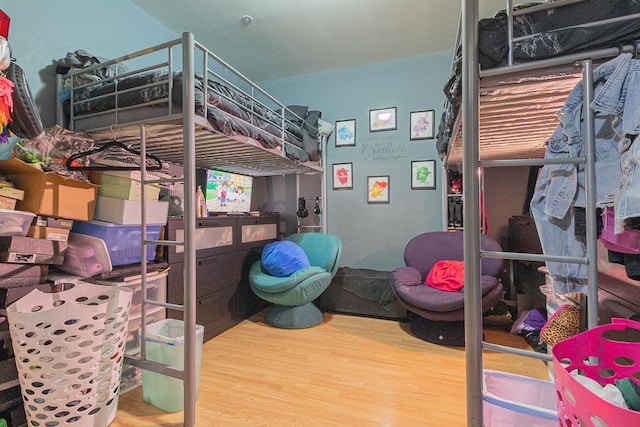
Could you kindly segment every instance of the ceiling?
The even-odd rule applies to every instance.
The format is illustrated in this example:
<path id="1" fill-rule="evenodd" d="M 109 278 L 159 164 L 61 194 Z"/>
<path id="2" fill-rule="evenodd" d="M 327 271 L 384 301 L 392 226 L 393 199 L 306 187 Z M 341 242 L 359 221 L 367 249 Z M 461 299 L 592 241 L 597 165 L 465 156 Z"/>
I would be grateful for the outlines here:
<path id="1" fill-rule="evenodd" d="M 450 0 L 180 0 L 131 0 L 167 27 L 177 33 L 192 32 L 197 40 L 250 79 L 257 82 L 337 69 L 349 68 L 376 62 L 451 50 L 455 43 L 461 2 Z M 505 7 L 505 0 L 479 0 L 479 17 L 492 16 L 496 11 Z M 249 25 L 243 25 L 241 19 L 246 14 L 253 18 Z"/>

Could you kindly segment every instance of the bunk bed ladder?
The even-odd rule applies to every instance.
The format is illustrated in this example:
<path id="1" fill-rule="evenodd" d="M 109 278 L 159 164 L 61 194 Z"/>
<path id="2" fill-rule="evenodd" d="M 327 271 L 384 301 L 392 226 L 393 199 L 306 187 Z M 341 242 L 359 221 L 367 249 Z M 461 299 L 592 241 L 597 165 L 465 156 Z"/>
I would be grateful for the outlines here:
<path id="1" fill-rule="evenodd" d="M 184 396 L 183 423 L 184 427 L 193 427 L 196 423 L 197 368 L 196 359 L 196 248 L 195 244 L 196 210 L 195 146 L 196 138 L 194 109 L 184 108 L 182 113 L 183 117 L 183 177 L 172 179 L 146 179 L 146 162 L 141 162 L 141 242 L 142 260 L 146 260 L 146 248 L 148 244 L 155 244 L 184 247 L 184 301 L 182 305 L 154 301 L 146 299 L 147 266 L 145 262 L 142 263 L 142 293 L 143 297 L 141 331 L 141 354 L 139 358 L 125 356 L 125 363 L 175 378 L 183 380 Z M 184 241 L 148 240 L 146 234 L 147 225 L 146 216 L 146 194 L 145 189 L 146 185 L 161 182 L 184 182 Z M 184 338 L 184 370 L 179 370 L 160 363 L 146 360 L 146 336 L 145 305 L 155 305 L 183 312 Z M 193 34 L 184 32 L 182 36 L 183 52 L 183 98 L 185 105 L 194 105 L 195 70 L 193 52 L 195 45 Z M 143 159 L 146 155 L 146 139 L 145 126 L 140 124 L 140 154 Z"/>
<path id="2" fill-rule="evenodd" d="M 586 264 L 589 284 L 587 299 L 588 328 L 597 327 L 598 317 L 597 297 L 596 228 L 596 215 L 594 209 L 586 209 L 586 240 L 587 258 L 578 258 L 502 252 L 480 251 L 481 228 L 480 219 L 480 167 L 541 165 L 555 163 L 585 163 L 585 175 L 586 206 L 595 206 L 595 153 L 594 114 L 590 107 L 593 96 L 593 65 L 590 59 L 582 61 L 584 90 L 583 105 L 585 128 L 584 137 L 585 157 L 556 160 L 545 159 L 499 160 L 481 162 L 479 148 L 479 83 L 480 73 L 478 69 L 478 0 L 462 1 L 462 28 L 463 40 L 462 97 L 462 121 L 465 126 L 463 134 L 463 176 L 465 193 L 464 216 L 465 220 L 464 235 L 465 283 L 479 283 L 481 274 L 480 258 L 493 258 L 581 263 Z M 551 356 L 482 342 L 482 324 L 481 291 L 479 287 L 470 287 L 465 294 L 465 340 L 467 392 L 467 426 L 479 427 L 483 425 L 483 349 L 491 349 L 516 355 L 551 360 Z M 507 0 L 510 9 L 512 0 Z"/>
<path id="3" fill-rule="evenodd" d="M 125 363 L 164 375 L 179 379 L 185 380 L 186 367 L 185 371 L 176 369 L 156 362 L 148 361 L 146 357 L 146 331 L 147 327 L 146 318 L 146 306 L 149 305 L 185 312 L 186 314 L 186 305 L 175 304 L 153 300 L 147 298 L 147 286 L 148 266 L 146 262 L 141 262 L 141 290 L 143 297 L 141 308 L 141 318 L 143 319 L 140 330 L 141 352 L 140 357 L 125 356 Z M 155 240 L 147 239 L 147 206 L 143 201 L 147 200 L 146 193 L 148 184 L 170 183 L 182 182 L 186 180 L 182 177 L 176 178 L 161 178 L 147 179 L 147 171 L 146 162 L 143 161 L 140 168 L 141 178 L 141 260 L 147 260 L 147 245 L 182 246 L 186 246 L 185 241 Z M 146 154 L 146 129 L 144 125 L 140 125 L 140 154 L 141 158 L 145 158 Z M 185 344 L 185 360 L 188 360 L 186 356 L 187 349 Z"/>

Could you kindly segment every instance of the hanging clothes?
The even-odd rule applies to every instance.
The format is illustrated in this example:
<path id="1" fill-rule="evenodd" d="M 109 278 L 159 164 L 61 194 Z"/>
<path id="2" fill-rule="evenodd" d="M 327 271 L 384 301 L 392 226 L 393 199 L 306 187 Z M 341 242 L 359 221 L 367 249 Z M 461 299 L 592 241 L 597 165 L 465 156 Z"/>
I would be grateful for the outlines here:
<path id="1" fill-rule="evenodd" d="M 585 206 L 584 164 L 545 165 L 540 171 L 531 203 L 531 212 L 535 221 L 544 254 L 582 258 L 586 256 L 585 240 L 576 231 L 575 208 L 591 209 L 616 206 L 616 218 L 640 217 L 640 152 L 637 144 L 633 144 L 640 130 L 640 60 L 633 59 L 631 54 L 625 53 L 597 67 L 593 73 L 595 85 L 592 107 L 594 114 L 597 189 L 596 206 Z M 579 82 L 571 92 L 558 114 L 560 122 L 547 143 L 545 157 L 551 159 L 559 159 L 584 156 L 583 130 L 583 83 Z M 587 292 L 587 266 L 583 264 L 552 262 L 546 262 L 555 293 Z"/>

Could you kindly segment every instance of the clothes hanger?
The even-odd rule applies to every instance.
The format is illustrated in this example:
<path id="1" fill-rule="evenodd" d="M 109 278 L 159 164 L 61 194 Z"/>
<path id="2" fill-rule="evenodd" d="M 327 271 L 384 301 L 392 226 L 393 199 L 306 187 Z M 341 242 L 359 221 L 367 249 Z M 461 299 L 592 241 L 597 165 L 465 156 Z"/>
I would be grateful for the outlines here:
<path id="1" fill-rule="evenodd" d="M 72 165 L 74 161 L 106 150 L 114 147 L 122 149 L 137 156 L 141 156 L 140 152 L 117 140 L 112 140 L 96 148 L 70 156 L 66 161 L 66 167 L 70 170 L 140 170 L 140 165 L 124 166 L 98 165 L 94 164 L 87 166 Z M 162 162 L 158 157 L 152 154 L 147 154 L 146 157 L 156 162 L 156 165 L 147 167 L 147 171 L 156 171 L 162 169 Z"/>

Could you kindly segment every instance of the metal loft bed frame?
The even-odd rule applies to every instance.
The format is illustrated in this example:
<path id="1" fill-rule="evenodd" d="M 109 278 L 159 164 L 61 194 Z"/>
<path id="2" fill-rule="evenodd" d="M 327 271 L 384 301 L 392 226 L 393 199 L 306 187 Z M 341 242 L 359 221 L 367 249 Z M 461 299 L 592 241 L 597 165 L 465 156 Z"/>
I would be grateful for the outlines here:
<path id="1" fill-rule="evenodd" d="M 142 315 L 144 319 L 146 304 L 184 311 L 184 370 L 175 369 L 163 364 L 146 360 L 144 320 L 141 328 L 141 357 L 125 356 L 125 363 L 182 380 L 184 385 L 184 426 L 190 427 L 196 424 L 196 257 L 196 168 L 214 168 L 254 176 L 271 176 L 291 174 L 323 173 L 326 162 L 326 134 L 319 138 L 321 157 L 318 162 L 304 162 L 287 158 L 284 136 L 280 147 L 266 148 L 250 137 L 234 135 L 229 136 L 215 130 L 205 118 L 197 114 L 195 108 L 175 107 L 171 101 L 171 89 L 167 99 L 119 108 L 117 102 L 119 93 L 126 94 L 127 89 L 104 95 L 98 95 L 98 99 L 115 95 L 116 107 L 108 111 L 88 114 L 88 121 L 81 117 L 74 117 L 73 89 L 72 85 L 70 128 L 88 132 L 97 143 L 116 139 L 137 148 L 142 159 L 149 153 L 166 160 L 183 165 L 183 177 L 171 179 L 147 179 L 146 163 L 141 161 L 141 199 L 146 201 L 145 184 L 182 181 L 184 185 L 184 241 L 148 240 L 146 233 L 146 204 L 141 202 L 142 236 L 141 259 L 146 260 L 147 244 L 184 246 L 184 305 L 178 305 L 146 299 L 147 265 L 142 262 Z M 175 71 L 172 67 L 172 47 L 176 46 L 182 48 L 181 59 L 176 61 L 182 66 L 182 106 L 195 106 L 196 73 L 218 76 L 212 69 L 213 65 L 220 66 L 235 78 L 251 86 L 251 93 L 244 93 L 253 99 L 259 96 L 277 105 L 283 116 L 287 108 L 206 48 L 195 41 L 192 33 L 184 32 L 181 38 L 79 70 L 70 72 L 71 76 L 141 57 L 150 53 L 166 51 L 166 59 L 161 63 L 140 68 L 125 75 L 167 67 L 170 75 Z M 326 195 L 324 175 L 321 180 L 322 190 L 322 213 L 326 212 Z M 166 83 L 172 89 L 173 82 L 169 79 L 161 82 L 145 85 L 144 88 Z M 62 110 L 59 104 L 58 123 L 62 123 Z M 326 215 L 323 215 L 322 229 L 326 231 Z M 138 107 L 154 107 L 138 113 Z M 168 101 L 165 109 L 159 103 Z M 285 122 L 283 118 L 281 125 L 284 130 Z"/>
<path id="2" fill-rule="evenodd" d="M 586 236 L 587 258 L 578 258 L 503 252 L 480 251 L 481 218 L 480 213 L 480 169 L 486 167 L 519 166 L 531 166 L 564 163 L 576 164 L 583 163 L 585 167 L 586 206 L 595 206 L 596 196 L 594 114 L 590 107 L 593 96 L 593 60 L 612 57 L 622 52 L 635 52 L 638 46 L 627 46 L 598 50 L 538 61 L 505 66 L 480 72 L 478 65 L 478 33 L 479 25 L 478 0 L 463 0 L 461 16 L 462 42 L 462 120 L 464 124 L 462 165 L 465 194 L 464 213 L 465 222 L 464 237 L 465 283 L 478 283 L 481 276 L 480 258 L 495 258 L 532 261 L 551 261 L 586 264 L 589 287 L 587 297 L 587 328 L 593 328 L 598 324 L 596 244 L 596 215 L 593 209 L 586 209 Z M 482 77 L 543 69 L 549 67 L 564 65 L 573 62 L 581 62 L 584 86 L 583 105 L 585 128 L 584 136 L 585 156 L 554 161 L 547 159 L 510 159 L 481 161 L 479 146 L 480 135 L 479 116 L 479 82 Z M 483 348 L 550 361 L 551 356 L 482 342 L 482 324 L 481 293 L 480 288 L 471 286 L 465 293 L 465 324 L 467 396 L 467 426 L 483 426 Z M 537 8 L 553 7 L 576 2 L 576 0 L 567 0 L 539 6 Z M 512 0 L 507 0 L 508 14 L 512 9 Z M 510 46 L 512 34 L 509 30 Z M 509 24 L 513 21 L 510 15 Z"/>

